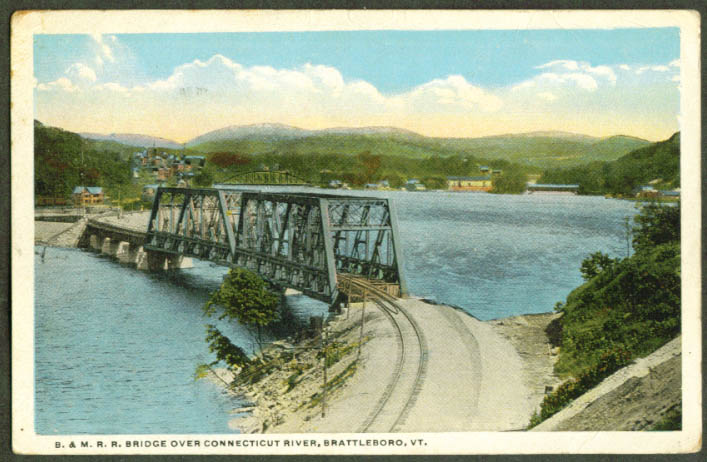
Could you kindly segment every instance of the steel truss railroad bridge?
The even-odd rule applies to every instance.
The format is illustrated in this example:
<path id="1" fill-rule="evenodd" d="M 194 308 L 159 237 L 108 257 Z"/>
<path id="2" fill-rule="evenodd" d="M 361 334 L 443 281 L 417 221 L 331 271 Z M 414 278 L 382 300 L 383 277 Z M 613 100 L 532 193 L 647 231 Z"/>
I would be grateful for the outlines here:
<path id="1" fill-rule="evenodd" d="M 279 192 L 227 189 L 158 188 L 155 196 L 144 247 L 145 251 L 172 256 L 194 257 L 228 266 L 248 269 L 278 287 L 295 289 L 309 296 L 331 304 L 339 303 L 346 285 L 338 284 L 337 274 L 353 275 L 367 280 L 395 296 L 405 296 L 407 292 L 403 270 L 403 260 L 394 205 L 390 200 L 383 198 L 310 193 Z"/>

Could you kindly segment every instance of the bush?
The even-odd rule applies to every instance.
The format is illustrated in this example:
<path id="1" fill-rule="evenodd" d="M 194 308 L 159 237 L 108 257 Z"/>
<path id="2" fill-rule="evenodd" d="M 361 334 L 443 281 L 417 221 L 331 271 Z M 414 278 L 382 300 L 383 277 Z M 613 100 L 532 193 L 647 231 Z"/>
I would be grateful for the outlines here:
<path id="1" fill-rule="evenodd" d="M 585 393 L 598 384 L 605 378 L 630 363 L 631 359 L 631 353 L 619 347 L 604 352 L 595 366 L 588 368 L 581 373 L 578 377 L 565 382 L 558 387 L 554 392 L 545 396 L 541 405 L 541 410 L 539 415 L 535 414 L 531 419 L 530 426 L 534 426 L 547 419 L 561 410 L 569 404 L 573 400 Z"/>

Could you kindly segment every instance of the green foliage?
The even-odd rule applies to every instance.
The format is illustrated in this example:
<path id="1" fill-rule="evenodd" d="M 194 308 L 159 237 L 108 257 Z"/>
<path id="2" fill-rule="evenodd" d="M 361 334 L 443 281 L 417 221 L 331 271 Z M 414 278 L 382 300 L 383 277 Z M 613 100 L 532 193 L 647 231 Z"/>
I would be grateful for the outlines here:
<path id="1" fill-rule="evenodd" d="M 611 258 L 607 255 L 600 252 L 593 253 L 582 262 L 580 269 L 582 276 L 585 281 L 593 278 L 603 271 L 610 268 L 618 262 L 618 259 Z"/>
<path id="2" fill-rule="evenodd" d="M 511 170 L 504 170 L 502 174 L 494 177 L 493 180 L 493 188 L 491 192 L 503 194 L 520 194 L 526 191 L 527 187 L 527 175 L 519 170 L 513 169 Z"/>
<path id="3" fill-rule="evenodd" d="M 680 202 L 675 205 L 662 205 L 655 203 L 651 203 L 643 207 L 641 214 L 636 217 L 635 221 L 637 225 L 633 229 L 633 246 L 636 251 L 644 251 L 661 244 L 675 242 L 679 242 L 680 238 Z"/>
<path id="4" fill-rule="evenodd" d="M 654 180 L 660 180 L 655 186 L 659 189 L 672 189 L 680 186 L 679 168 L 680 160 L 680 136 L 678 132 L 669 139 L 636 149 L 612 161 L 606 162 L 590 162 L 586 164 L 566 168 L 545 170 L 538 183 L 579 184 L 581 194 L 609 194 L 625 196 L 632 196 L 635 188 Z"/>
<path id="5" fill-rule="evenodd" d="M 363 176 L 365 183 L 370 183 L 376 179 L 376 175 L 381 165 L 381 155 L 374 155 L 369 151 L 365 151 L 358 154 L 357 159 L 362 164 L 363 170 Z"/>
<path id="6" fill-rule="evenodd" d="M 264 281 L 254 273 L 240 268 L 232 268 L 226 276 L 220 288 L 213 292 L 203 308 L 204 312 L 207 316 L 213 316 L 217 311 L 217 307 L 221 307 L 221 313 L 217 319 L 235 320 L 247 327 L 254 330 L 257 335 L 257 340 L 262 349 L 262 328 L 275 322 L 280 318 L 279 307 L 279 296 L 269 291 Z"/>
<path id="7" fill-rule="evenodd" d="M 206 167 L 201 169 L 193 178 L 193 185 L 201 187 L 209 187 L 213 184 L 214 180 L 214 174 L 210 168 Z"/>
<path id="8" fill-rule="evenodd" d="M 565 303 L 558 303 L 555 309 L 563 314 L 548 327 L 547 331 L 554 345 L 561 345 L 560 354 L 555 366 L 557 374 L 573 377 L 543 399 L 540 413 L 530 421 L 533 426 L 557 412 L 574 399 L 596 385 L 604 378 L 625 365 L 633 358 L 639 358 L 651 353 L 678 335 L 680 331 L 681 301 L 679 207 L 648 204 L 635 219 L 634 238 L 635 254 L 622 260 L 610 258 L 599 252 L 590 255 L 582 264 L 581 270 L 586 282 L 569 294 Z"/>
<path id="9" fill-rule="evenodd" d="M 217 361 L 222 361 L 231 369 L 235 369 L 244 367 L 250 363 L 250 360 L 246 353 L 239 347 L 233 344 L 228 337 L 224 336 L 214 325 L 208 324 L 206 328 L 207 333 L 206 340 L 209 346 L 209 351 L 215 353 L 217 357 Z"/>
<path id="10" fill-rule="evenodd" d="M 426 188 L 432 190 L 447 189 L 448 184 L 446 178 L 437 176 L 427 176 L 422 178 L 422 181 Z"/>
<path id="11" fill-rule="evenodd" d="M 34 129 L 34 170 L 35 194 L 69 198 L 74 186 L 101 186 L 106 188 L 108 194 L 117 199 L 120 191 L 124 192 L 123 197 L 133 193 L 129 187 L 131 180 L 129 163 L 122 152 L 118 151 L 100 149 L 104 144 L 86 141 L 78 134 L 51 127 L 47 127 L 35 120 Z"/>
<path id="12" fill-rule="evenodd" d="M 531 418 L 530 426 L 532 427 L 547 419 L 564 408 L 572 401 L 586 392 L 598 384 L 605 378 L 621 368 L 629 364 L 631 360 L 631 353 L 619 347 L 604 352 L 599 358 L 598 362 L 592 366 L 585 369 L 579 374 L 577 378 L 566 381 L 551 393 L 545 396 L 541 405 L 540 415 L 536 414 Z"/>
<path id="13" fill-rule="evenodd" d="M 232 268 L 226 276 L 220 288 L 212 293 L 204 308 L 204 312 L 210 316 L 215 314 L 217 305 L 223 308 L 219 319 L 236 320 L 242 324 L 249 326 L 266 326 L 277 320 L 279 316 L 278 307 L 279 300 L 278 296 L 267 289 L 265 282 L 254 273 L 240 268 Z"/>
<path id="14" fill-rule="evenodd" d="M 336 157 L 353 157 L 362 152 L 367 151 L 374 155 L 414 159 L 422 159 L 437 156 L 443 157 L 460 156 L 486 159 L 485 164 L 492 165 L 496 168 L 504 168 L 493 164 L 504 161 L 535 168 L 550 168 L 567 167 L 586 163 L 590 161 L 611 161 L 648 144 L 645 140 L 620 136 L 603 139 L 565 134 L 551 134 L 506 135 L 480 138 L 435 138 L 422 136 L 411 132 L 392 130 L 384 133 L 322 133 L 296 139 L 265 136 L 254 136 L 246 138 L 208 142 L 193 147 L 202 152 L 228 152 L 260 156 L 275 153 L 291 153 L 297 155 L 332 155 Z M 449 172 L 444 174 L 463 176 L 467 174 Z"/>
<path id="15" fill-rule="evenodd" d="M 634 239 L 635 254 L 620 261 L 611 259 L 599 253 L 595 253 L 583 262 L 582 273 L 588 281 L 570 293 L 565 304 L 561 305 L 562 347 L 556 369 L 557 373 L 576 374 L 585 366 L 595 364 L 602 353 L 616 347 L 624 348 L 636 357 L 650 353 L 677 335 L 680 328 L 680 271 L 679 206 L 659 206 L 651 204 L 644 207 L 635 218 Z"/>

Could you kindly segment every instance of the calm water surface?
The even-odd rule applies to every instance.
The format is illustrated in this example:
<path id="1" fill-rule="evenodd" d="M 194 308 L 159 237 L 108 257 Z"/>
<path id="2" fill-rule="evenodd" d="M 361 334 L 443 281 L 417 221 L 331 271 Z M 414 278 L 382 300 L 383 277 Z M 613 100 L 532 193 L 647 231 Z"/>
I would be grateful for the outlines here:
<path id="1" fill-rule="evenodd" d="M 42 434 L 100 433 L 234 433 L 228 426 L 229 410 L 243 404 L 211 382 L 192 378 L 196 365 L 214 360 L 204 340 L 204 324 L 215 321 L 203 317 L 201 307 L 226 272 L 223 268 L 195 260 L 195 267 L 172 274 L 156 274 L 139 271 L 94 254 L 73 249 L 48 249 L 44 263 L 35 256 L 35 384 L 36 432 Z M 636 213 L 633 203 L 594 197 L 544 195 L 512 196 L 466 193 L 350 192 L 346 193 L 392 197 L 397 206 L 409 291 L 414 295 L 456 305 L 483 320 L 525 313 L 547 312 L 582 281 L 578 268 L 581 261 L 589 252 L 600 251 L 616 256 L 625 256 L 626 246 L 623 219 Z M 327 312 L 324 304 L 301 296 L 288 298 L 300 317 Z M 241 326 L 215 322 L 222 331 L 247 350 L 253 347 L 251 338 Z"/>

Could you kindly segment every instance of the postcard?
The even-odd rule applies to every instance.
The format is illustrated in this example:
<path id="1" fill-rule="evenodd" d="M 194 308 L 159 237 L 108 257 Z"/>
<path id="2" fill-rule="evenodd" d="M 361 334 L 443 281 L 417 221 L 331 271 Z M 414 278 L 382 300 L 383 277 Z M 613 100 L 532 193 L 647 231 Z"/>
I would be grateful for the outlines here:
<path id="1" fill-rule="evenodd" d="M 65 11 L 19 11 L 12 17 L 12 450 L 22 454 L 380 454 L 686 453 L 701 449 L 700 14 L 687 10 L 635 11 Z"/>

